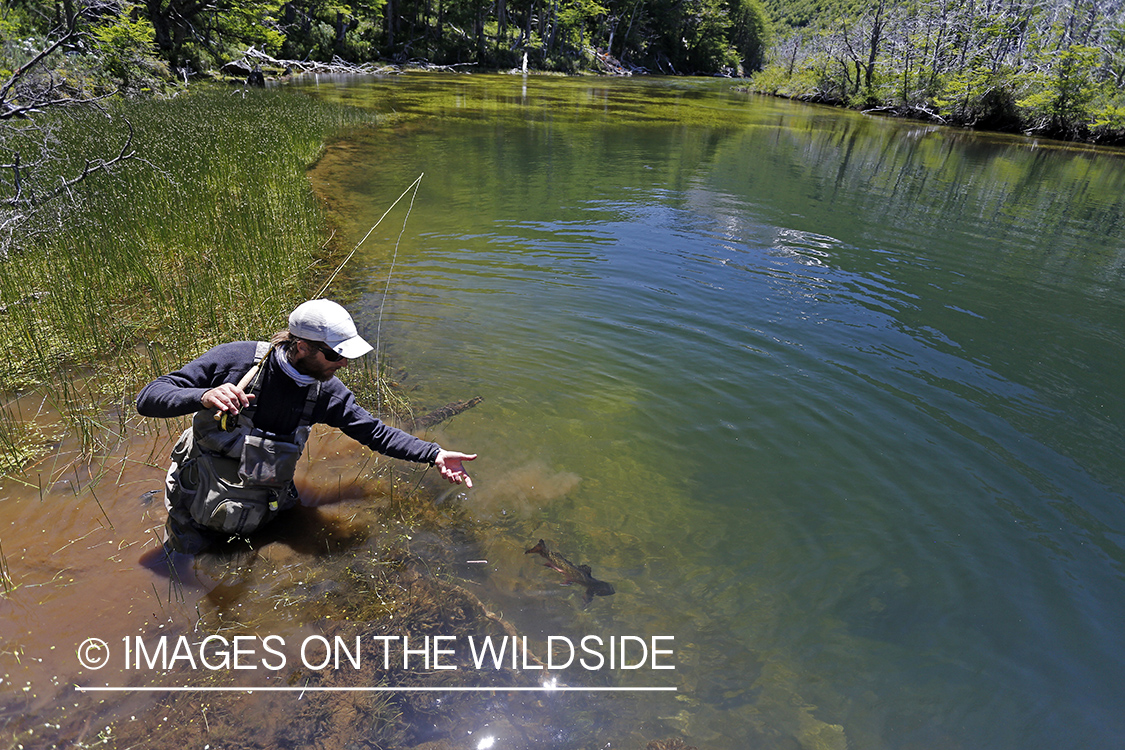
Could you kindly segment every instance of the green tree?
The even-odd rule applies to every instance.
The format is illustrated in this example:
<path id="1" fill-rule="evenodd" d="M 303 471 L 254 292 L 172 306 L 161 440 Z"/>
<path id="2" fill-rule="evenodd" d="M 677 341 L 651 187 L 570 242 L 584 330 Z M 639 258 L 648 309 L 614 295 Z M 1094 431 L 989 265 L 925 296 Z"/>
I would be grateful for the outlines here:
<path id="1" fill-rule="evenodd" d="M 145 0 L 145 12 L 154 29 L 156 42 L 163 57 L 174 67 L 193 66 L 201 70 L 220 64 L 233 55 L 238 45 L 258 45 L 272 52 L 279 50 L 283 38 L 275 24 L 282 4 L 277 0 Z"/>
<path id="2" fill-rule="evenodd" d="M 1125 37 L 1117 4 L 1088 0 L 801 0 L 781 6 L 779 0 L 765 0 L 782 23 L 755 84 L 759 89 L 797 97 L 864 107 L 875 106 L 947 122 L 1000 130 L 1028 130 L 1069 138 L 1084 138 L 1091 134 L 1105 141 L 1125 137 L 1119 124 L 1125 103 Z"/>
<path id="3" fill-rule="evenodd" d="M 729 0 L 727 12 L 731 21 L 727 38 L 741 60 L 741 66 L 744 72 L 758 71 L 762 69 L 765 59 L 766 52 L 771 36 L 771 25 L 765 9 L 760 0 Z"/>
<path id="4" fill-rule="evenodd" d="M 119 81 L 124 88 L 132 90 L 141 88 L 150 83 L 155 73 L 167 76 L 167 70 L 159 63 L 154 60 L 156 50 L 154 29 L 146 17 L 140 14 L 140 7 L 135 5 L 127 8 L 119 15 L 105 23 L 93 27 L 91 34 L 107 71 Z"/>
<path id="5" fill-rule="evenodd" d="M 1036 77 L 1038 83 L 1037 90 L 1019 102 L 1020 106 L 1025 107 L 1034 119 L 1032 129 L 1049 134 L 1073 137 L 1084 133 L 1093 120 L 1094 103 L 1102 88 L 1094 76 L 1102 52 L 1097 48 L 1074 44 L 1052 57 L 1055 63 L 1048 73 Z"/>
<path id="6" fill-rule="evenodd" d="M 365 62 L 374 58 L 382 36 L 381 23 L 377 22 L 381 15 L 384 3 L 345 3 L 332 0 L 292 0 L 282 5 L 278 30 L 283 36 L 280 55 L 287 59 L 308 59 L 328 62 L 336 57 L 355 62 Z"/>

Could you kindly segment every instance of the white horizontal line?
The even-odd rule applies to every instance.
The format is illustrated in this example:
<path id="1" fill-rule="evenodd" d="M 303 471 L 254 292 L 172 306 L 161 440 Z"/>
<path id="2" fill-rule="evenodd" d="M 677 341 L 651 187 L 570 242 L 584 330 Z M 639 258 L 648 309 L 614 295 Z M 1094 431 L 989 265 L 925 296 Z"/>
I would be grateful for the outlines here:
<path id="1" fill-rule="evenodd" d="M 277 686 L 244 687 L 224 686 L 179 686 L 157 687 L 147 686 L 139 687 L 117 686 L 75 686 L 78 692 L 277 692 L 654 692 L 659 691 L 674 692 L 679 689 L 675 687 L 573 687 L 569 686 L 549 687 L 498 687 L 480 686 L 458 687 L 373 687 Z"/>

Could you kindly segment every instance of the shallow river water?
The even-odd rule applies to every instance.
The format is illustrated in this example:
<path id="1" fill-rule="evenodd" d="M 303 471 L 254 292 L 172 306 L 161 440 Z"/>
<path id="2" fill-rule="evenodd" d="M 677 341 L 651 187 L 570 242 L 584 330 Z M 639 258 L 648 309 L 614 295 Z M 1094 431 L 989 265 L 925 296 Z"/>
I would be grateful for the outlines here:
<path id="1" fill-rule="evenodd" d="M 349 302 L 360 328 L 422 409 L 481 395 L 482 403 L 429 433 L 447 447 L 478 452 L 472 490 L 439 497 L 470 514 L 482 535 L 467 566 L 476 595 L 532 640 L 624 637 L 672 651 L 635 668 L 575 676 L 574 684 L 673 691 L 587 694 L 585 703 L 628 718 L 632 733 L 586 726 L 559 729 L 557 747 L 644 747 L 644 739 L 679 737 L 703 750 L 715 748 L 898 749 L 1118 748 L 1125 736 L 1125 463 L 1125 152 L 995 137 L 749 96 L 724 81 L 410 75 L 297 86 L 294 95 L 322 96 L 395 116 L 385 124 L 344 134 L 309 174 L 351 245 L 408 189 L 346 268 Z M 268 552 L 247 593 L 200 579 L 181 590 L 136 562 L 161 520 L 158 505 L 136 500 L 157 487 L 174 428 L 139 436 L 95 473 L 105 491 L 88 492 L 92 476 L 39 469 L 5 487 L 0 519 L 7 568 L 21 586 L 4 598 L 4 720 L 90 711 L 90 744 L 104 719 L 70 685 L 119 684 L 136 676 L 114 666 L 94 676 L 75 664 L 74 651 L 90 635 L 110 642 L 167 625 L 170 633 L 252 608 L 259 632 L 314 633 L 253 590 L 305 575 L 300 552 Z M 617 590 L 590 603 L 525 551 L 540 538 Z M 312 494 L 363 462 L 359 451 L 326 437 L 306 486 Z M 523 739 L 498 732 L 449 739 L 449 747 L 525 747 Z M 329 522 L 345 523 L 354 511 L 346 501 L 323 511 Z"/>
<path id="2" fill-rule="evenodd" d="M 673 684 L 679 693 L 652 697 L 659 715 L 701 747 L 1116 748 L 1125 734 L 1124 622 L 1125 340 L 1125 154 L 957 131 L 742 95 L 723 82 L 407 77 L 317 88 L 318 94 L 408 118 L 401 124 L 355 135 L 326 156 L 313 176 L 353 220 L 356 239 L 419 174 L 424 174 L 395 255 L 404 204 L 363 247 L 363 325 L 380 332 L 392 358 L 435 391 L 434 403 L 481 394 L 484 403 L 446 427 L 446 442 L 481 452 L 469 508 L 496 527 L 493 582 L 524 629 L 675 636 L 675 674 L 640 670 L 623 678 L 632 684 Z M 617 586 L 618 593 L 585 609 L 538 592 L 518 553 L 543 536 Z"/>

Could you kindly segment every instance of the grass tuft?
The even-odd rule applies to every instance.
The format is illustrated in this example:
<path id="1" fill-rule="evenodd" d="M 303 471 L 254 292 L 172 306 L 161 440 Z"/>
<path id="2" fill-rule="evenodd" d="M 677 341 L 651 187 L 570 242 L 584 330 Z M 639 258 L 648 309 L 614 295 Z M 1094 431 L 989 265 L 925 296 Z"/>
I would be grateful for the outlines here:
<path id="1" fill-rule="evenodd" d="M 326 139 L 350 126 L 373 122 L 372 114 L 285 91 L 249 91 L 237 97 L 218 87 L 168 99 L 117 103 L 111 120 L 98 112 L 69 114 L 54 124 L 66 152 L 79 159 L 90 143 L 113 143 L 123 138 L 125 120 L 133 126 L 138 157 L 111 174 L 97 174 L 77 186 L 63 214 L 56 213 L 0 265 L 0 347 L 20 354 L 0 376 L 0 393 L 40 389 L 90 451 L 96 448 L 104 406 L 130 404 L 142 384 L 224 341 L 267 337 L 284 326 L 288 312 L 323 281 L 332 251 L 323 213 L 308 183 L 305 170 L 318 156 Z M 36 453 L 35 437 L 7 410 L 0 410 L 0 472 L 9 473 Z M 84 393 L 67 386 L 81 373 Z M 123 430 L 127 419 L 122 416 L 114 427 Z"/>

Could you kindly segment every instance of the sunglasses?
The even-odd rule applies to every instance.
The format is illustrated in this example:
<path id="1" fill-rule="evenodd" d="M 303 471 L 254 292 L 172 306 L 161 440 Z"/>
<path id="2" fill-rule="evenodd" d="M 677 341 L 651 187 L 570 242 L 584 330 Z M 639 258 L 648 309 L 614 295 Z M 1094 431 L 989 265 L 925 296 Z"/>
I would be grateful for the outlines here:
<path id="1" fill-rule="evenodd" d="M 344 356 L 319 342 L 313 341 L 308 341 L 307 343 L 317 348 L 328 362 L 337 362 L 344 358 Z"/>

